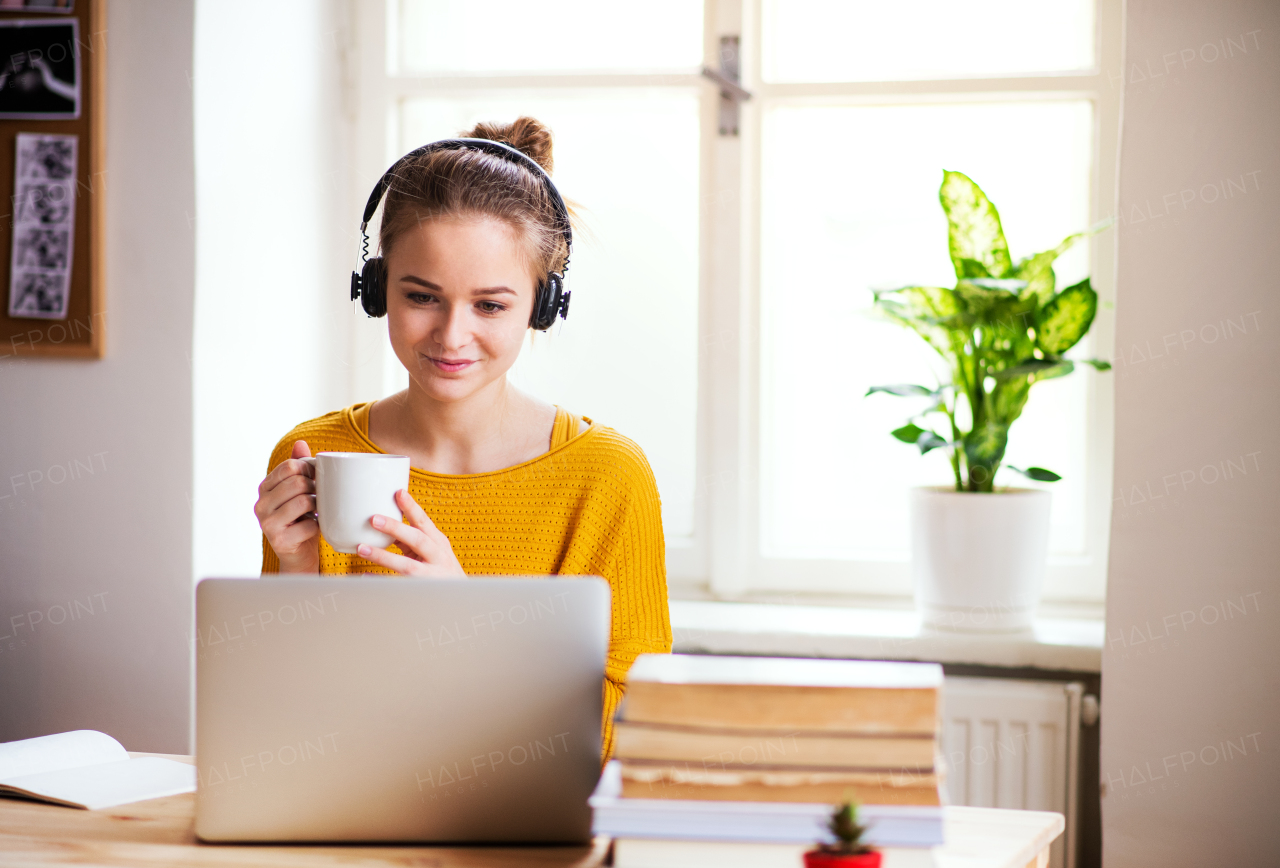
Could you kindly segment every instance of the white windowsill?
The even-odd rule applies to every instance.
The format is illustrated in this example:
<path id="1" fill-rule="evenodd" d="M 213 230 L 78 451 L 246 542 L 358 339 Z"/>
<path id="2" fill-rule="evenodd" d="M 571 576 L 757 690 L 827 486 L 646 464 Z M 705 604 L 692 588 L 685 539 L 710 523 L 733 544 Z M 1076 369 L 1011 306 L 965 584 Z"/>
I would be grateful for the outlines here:
<path id="1" fill-rule="evenodd" d="M 1013 668 L 1022 667 L 1099 673 L 1105 630 L 1102 618 L 1037 618 L 1032 633 L 985 635 L 922 630 L 918 615 L 912 610 L 671 599 L 670 605 L 675 652 L 925 661 Z"/>

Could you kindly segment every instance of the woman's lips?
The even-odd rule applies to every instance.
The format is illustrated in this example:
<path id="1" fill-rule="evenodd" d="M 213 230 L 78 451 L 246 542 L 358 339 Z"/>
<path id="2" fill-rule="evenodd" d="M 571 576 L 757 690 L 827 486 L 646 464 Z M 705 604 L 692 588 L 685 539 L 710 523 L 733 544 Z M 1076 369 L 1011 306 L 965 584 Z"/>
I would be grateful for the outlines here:
<path id="1" fill-rule="evenodd" d="M 426 359 L 439 369 L 446 372 L 458 372 L 463 370 L 473 364 L 475 360 L 461 359 L 450 359 L 436 358 L 427 356 Z"/>

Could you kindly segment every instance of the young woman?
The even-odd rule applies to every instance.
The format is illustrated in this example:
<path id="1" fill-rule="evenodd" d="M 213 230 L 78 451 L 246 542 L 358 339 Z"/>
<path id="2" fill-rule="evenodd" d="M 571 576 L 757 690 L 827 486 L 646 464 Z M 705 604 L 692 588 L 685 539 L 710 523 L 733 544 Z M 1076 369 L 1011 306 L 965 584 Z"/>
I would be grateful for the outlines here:
<path id="1" fill-rule="evenodd" d="M 545 181 L 519 160 L 464 147 L 432 151 L 398 165 L 384 200 L 380 233 L 390 342 L 411 380 L 406 390 L 378 401 L 360 404 L 299 424 L 274 449 L 255 509 L 264 537 L 263 573 L 384 573 L 445 578 L 485 575 L 600 575 L 612 589 L 612 631 L 604 683 L 603 756 L 612 753 L 612 717 L 622 697 L 626 673 L 639 653 L 671 651 L 660 502 L 653 474 L 639 446 L 610 428 L 522 393 L 506 380 L 530 326 L 539 284 L 565 267 L 569 248 Z M 390 552 L 362 546 L 357 556 L 337 553 L 322 538 L 316 521 L 313 471 L 300 459 L 322 451 L 383 452 L 411 457 L 410 489 L 396 493 L 407 524 L 388 516 L 372 516 L 372 524 L 398 541 Z M 551 133 L 534 119 L 521 118 L 509 125 L 481 124 L 465 136 L 508 143 L 551 172 Z"/>

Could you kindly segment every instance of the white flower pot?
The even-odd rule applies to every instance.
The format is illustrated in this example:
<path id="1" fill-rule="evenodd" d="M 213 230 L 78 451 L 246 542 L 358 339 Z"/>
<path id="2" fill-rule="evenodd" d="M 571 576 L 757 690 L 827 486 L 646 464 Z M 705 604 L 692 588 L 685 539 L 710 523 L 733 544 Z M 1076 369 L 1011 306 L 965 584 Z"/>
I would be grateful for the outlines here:
<path id="1" fill-rule="evenodd" d="M 983 633 L 1029 631 L 1041 595 L 1048 548 L 1051 495 L 1046 491 L 1031 489 L 1008 489 L 994 493 L 966 493 L 947 488 L 916 488 L 911 491 L 912 572 L 917 606 L 926 626 L 952 631 Z"/>

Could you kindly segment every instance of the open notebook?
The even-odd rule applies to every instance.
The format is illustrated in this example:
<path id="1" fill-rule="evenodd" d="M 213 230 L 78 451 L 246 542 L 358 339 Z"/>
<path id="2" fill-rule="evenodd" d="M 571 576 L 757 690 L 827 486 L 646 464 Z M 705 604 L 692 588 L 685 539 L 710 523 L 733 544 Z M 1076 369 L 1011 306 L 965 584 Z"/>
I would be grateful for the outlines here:
<path id="1" fill-rule="evenodd" d="M 196 769 L 191 765 L 157 757 L 130 758 L 121 744 L 109 736 L 97 731 L 79 730 L 0 744 L 0 796 L 13 796 L 90 810 L 195 791 Z"/>

